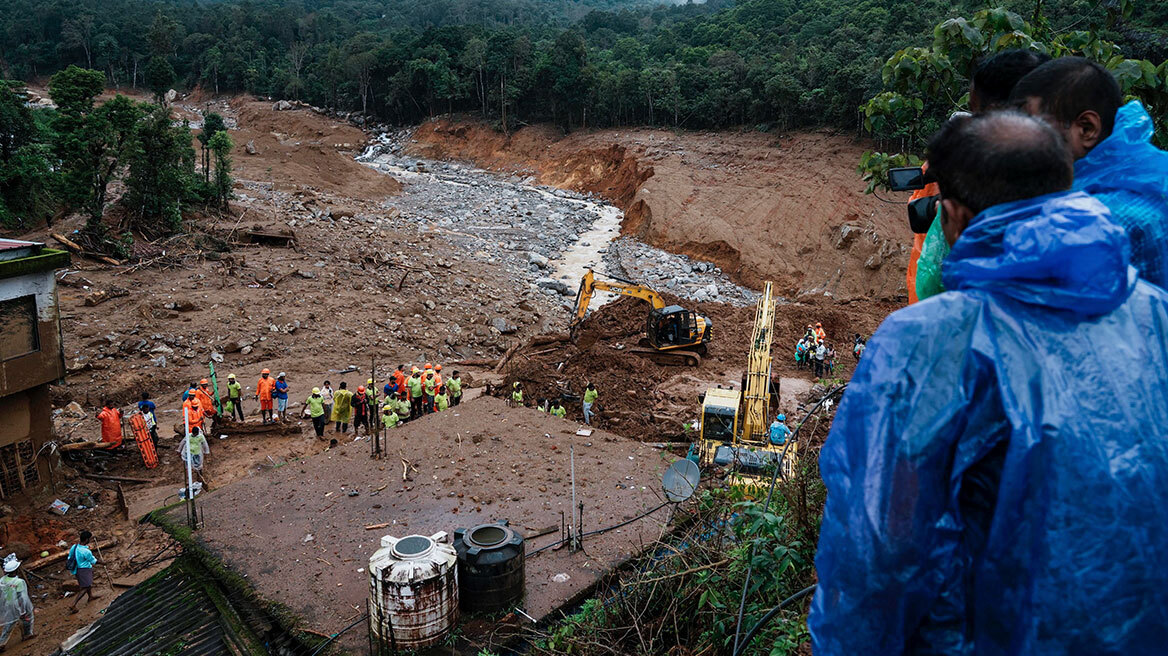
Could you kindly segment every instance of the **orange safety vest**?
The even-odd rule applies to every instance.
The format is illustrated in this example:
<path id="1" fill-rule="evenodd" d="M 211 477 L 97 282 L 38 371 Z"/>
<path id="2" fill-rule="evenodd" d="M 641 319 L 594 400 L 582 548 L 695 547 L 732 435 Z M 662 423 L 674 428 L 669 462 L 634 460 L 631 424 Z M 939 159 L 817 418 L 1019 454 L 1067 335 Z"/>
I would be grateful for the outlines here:
<path id="1" fill-rule="evenodd" d="M 214 402 L 210 394 L 201 388 L 198 388 L 195 394 L 201 406 L 202 411 L 204 415 L 213 417 L 217 414 L 215 408 Z"/>
<path id="2" fill-rule="evenodd" d="M 122 441 L 121 418 L 121 413 L 117 409 L 109 408 L 105 408 L 98 414 L 98 418 L 101 422 L 102 428 L 102 434 L 101 441 L 113 444 L 114 447 L 120 446 Z"/>
<path id="3" fill-rule="evenodd" d="M 187 412 L 186 419 L 189 423 L 189 426 L 202 428 L 204 414 L 200 403 L 195 395 L 188 395 L 188 399 L 184 402 L 183 407 Z"/>
<path id="4" fill-rule="evenodd" d="M 260 378 L 257 383 L 257 394 L 261 400 L 270 401 L 272 400 L 272 395 L 275 388 L 276 379 L 270 377 L 266 378 Z"/>

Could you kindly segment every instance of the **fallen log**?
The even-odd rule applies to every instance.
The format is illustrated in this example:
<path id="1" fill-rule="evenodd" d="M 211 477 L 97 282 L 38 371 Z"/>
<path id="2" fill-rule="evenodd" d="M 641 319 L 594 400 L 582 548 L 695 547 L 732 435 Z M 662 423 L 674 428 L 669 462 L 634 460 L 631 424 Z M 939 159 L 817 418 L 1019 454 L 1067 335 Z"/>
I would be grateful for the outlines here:
<path id="1" fill-rule="evenodd" d="M 28 562 L 23 565 L 24 569 L 34 570 L 65 560 L 69 552 L 69 548 L 51 555 Z M 99 550 L 116 546 L 117 542 L 116 537 L 100 542 L 93 545 L 93 550 Z"/>
<path id="2" fill-rule="evenodd" d="M 157 482 L 153 479 L 148 479 L 120 476 L 93 474 L 85 473 L 81 476 L 95 480 L 134 483 L 152 483 Z"/>
<path id="3" fill-rule="evenodd" d="M 455 364 L 463 366 L 484 366 L 493 367 L 497 364 L 498 360 L 497 358 L 480 358 L 478 359 L 466 359 L 453 362 L 450 364 Z"/>
<path id="4" fill-rule="evenodd" d="M 494 372 L 500 373 L 507 363 L 522 349 L 538 346 L 543 346 L 556 343 L 568 342 L 570 338 L 567 334 L 559 335 L 544 334 L 531 337 L 526 343 L 517 343 L 507 350 L 495 366 Z M 542 351 L 539 353 L 545 353 L 548 351 Z"/>
<path id="5" fill-rule="evenodd" d="M 49 233 L 53 238 L 66 247 L 66 249 L 79 255 L 96 259 L 105 263 L 117 266 L 123 263 L 115 258 L 87 251 L 75 242 L 57 233 Z"/>
<path id="6" fill-rule="evenodd" d="M 116 298 L 124 297 L 129 295 L 129 290 L 117 287 L 93 292 L 85 296 L 83 300 L 83 305 L 89 307 L 99 305 L 109 300 Z"/>
<path id="7" fill-rule="evenodd" d="M 381 523 L 363 526 L 365 530 L 372 530 L 383 529 L 388 527 L 392 524 L 388 522 L 384 523 Z"/>
<path id="8" fill-rule="evenodd" d="M 505 366 L 512 358 L 524 343 L 518 342 L 505 352 L 496 365 L 494 369 L 494 373 L 500 373 Z"/>

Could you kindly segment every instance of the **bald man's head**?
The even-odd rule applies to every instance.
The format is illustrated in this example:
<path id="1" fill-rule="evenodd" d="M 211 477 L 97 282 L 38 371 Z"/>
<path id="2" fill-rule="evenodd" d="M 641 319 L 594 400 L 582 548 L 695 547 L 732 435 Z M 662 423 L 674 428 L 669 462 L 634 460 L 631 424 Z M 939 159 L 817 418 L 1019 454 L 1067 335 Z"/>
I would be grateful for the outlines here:
<path id="1" fill-rule="evenodd" d="M 939 183 L 944 211 L 942 226 L 951 244 L 974 216 L 995 205 L 1067 190 L 1073 181 L 1073 166 L 1071 154 L 1061 136 L 1045 122 L 1015 111 L 1001 111 L 950 121 L 933 137 L 928 150 L 929 172 Z"/>

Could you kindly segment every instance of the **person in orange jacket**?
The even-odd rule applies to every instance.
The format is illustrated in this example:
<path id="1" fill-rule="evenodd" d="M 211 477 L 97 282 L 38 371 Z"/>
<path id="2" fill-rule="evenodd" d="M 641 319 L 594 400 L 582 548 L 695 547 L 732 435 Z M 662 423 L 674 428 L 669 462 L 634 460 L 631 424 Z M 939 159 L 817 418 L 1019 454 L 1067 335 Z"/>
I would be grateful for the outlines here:
<path id="1" fill-rule="evenodd" d="M 217 413 L 208 380 L 204 378 L 199 381 L 199 386 L 195 391 L 195 395 L 201 407 L 207 430 L 212 431 L 212 425 L 217 416 Z"/>
<path id="2" fill-rule="evenodd" d="M 439 365 L 435 365 L 434 372 L 435 370 L 435 383 L 437 388 L 441 388 L 444 386 L 443 379 L 441 373 L 442 367 L 439 363 Z"/>
<path id="3" fill-rule="evenodd" d="M 103 409 L 98 413 L 97 417 L 101 423 L 101 441 L 110 445 L 108 448 L 116 448 L 122 444 L 122 414 L 115 406 L 111 400 L 106 400 L 103 405 Z"/>
<path id="4" fill-rule="evenodd" d="M 202 404 L 198 397 L 196 385 L 192 384 L 190 389 L 183 404 L 183 409 L 185 420 L 190 427 L 196 427 L 203 428 L 204 413 L 202 408 Z"/>
<path id="5" fill-rule="evenodd" d="M 269 369 L 265 368 L 261 372 L 261 376 L 257 383 L 255 398 L 259 400 L 261 412 L 261 418 L 264 424 L 274 421 L 273 416 L 274 405 L 273 398 L 273 392 L 275 388 L 275 380 L 271 378 Z"/>
<path id="6" fill-rule="evenodd" d="M 826 340 L 826 335 L 825 331 L 822 326 L 822 323 L 816 322 L 814 332 L 818 343 L 822 343 Z"/>

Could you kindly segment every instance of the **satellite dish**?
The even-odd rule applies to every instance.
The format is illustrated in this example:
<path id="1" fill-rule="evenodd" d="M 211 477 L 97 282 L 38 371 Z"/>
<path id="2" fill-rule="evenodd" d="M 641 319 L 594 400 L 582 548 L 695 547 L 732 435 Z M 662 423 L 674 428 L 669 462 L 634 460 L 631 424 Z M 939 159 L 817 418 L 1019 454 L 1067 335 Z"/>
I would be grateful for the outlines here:
<path id="1" fill-rule="evenodd" d="M 665 473 L 663 479 L 664 492 L 669 502 L 679 503 L 690 498 L 697 488 L 700 478 L 700 472 L 697 464 L 688 459 L 680 459 L 672 464 Z"/>

